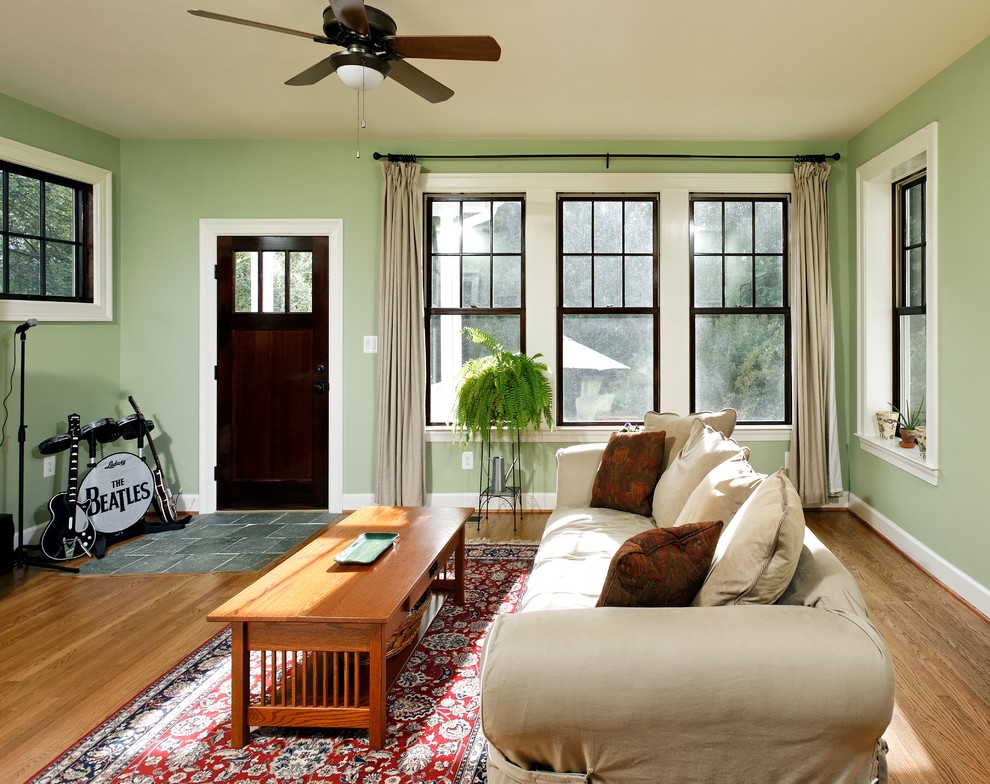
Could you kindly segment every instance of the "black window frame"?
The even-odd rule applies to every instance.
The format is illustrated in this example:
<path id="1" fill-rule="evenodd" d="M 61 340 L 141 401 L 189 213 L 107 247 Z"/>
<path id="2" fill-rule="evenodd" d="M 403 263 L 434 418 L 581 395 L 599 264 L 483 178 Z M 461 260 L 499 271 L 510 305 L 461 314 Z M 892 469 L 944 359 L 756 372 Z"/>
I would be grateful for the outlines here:
<path id="1" fill-rule="evenodd" d="M 0 218 L 0 259 L 2 266 L 0 277 L 0 300 L 19 301 L 92 303 L 94 299 L 93 260 L 93 185 L 9 161 L 0 160 L 0 197 L 2 201 L 2 214 Z M 45 186 L 50 184 L 70 188 L 73 192 L 74 227 L 72 240 L 48 236 L 46 232 L 46 198 L 39 199 L 39 235 L 10 231 L 10 192 L 9 179 L 11 174 L 38 180 L 44 195 Z M 38 241 L 40 250 L 40 294 L 10 293 L 11 260 L 10 243 L 12 237 Z M 57 296 L 46 293 L 48 246 L 51 242 L 73 248 L 74 292 L 69 296 Z"/>
<path id="2" fill-rule="evenodd" d="M 791 313 L 789 273 L 790 259 L 790 196 L 786 194 L 714 194 L 690 193 L 689 200 L 690 245 L 689 252 L 690 281 L 689 285 L 690 311 L 689 339 L 690 367 L 689 393 L 691 410 L 697 410 L 696 399 L 696 331 L 697 317 L 701 315 L 781 315 L 784 321 L 784 417 L 780 420 L 756 420 L 740 418 L 736 424 L 764 426 L 793 424 L 793 382 Z M 782 255 L 782 305 L 772 307 L 755 305 L 757 292 L 756 277 L 756 263 L 753 264 L 751 293 L 753 306 L 741 307 L 725 307 L 725 260 L 727 256 L 755 256 Z M 753 229 L 754 235 L 753 251 L 747 253 L 725 253 L 725 202 L 750 202 L 754 211 Z M 722 234 L 722 252 L 718 254 L 711 253 L 695 254 L 694 205 L 699 202 L 721 202 L 723 227 Z M 696 307 L 695 302 L 695 260 L 697 255 L 722 257 L 722 307 Z M 755 205 L 761 202 L 773 202 L 782 204 L 782 254 L 757 253 L 755 249 Z M 731 401 L 726 401 L 725 405 L 731 406 Z"/>
<path id="3" fill-rule="evenodd" d="M 927 314 L 927 169 L 923 169 L 892 183 L 892 236 L 893 240 L 892 307 L 891 403 L 902 411 L 909 403 L 913 406 L 921 405 L 920 401 L 902 400 L 902 337 L 901 323 L 904 317 Z M 917 187 L 921 189 L 921 241 L 916 243 L 910 243 L 905 235 L 906 217 L 906 200 L 908 191 Z M 921 261 L 920 304 L 915 305 L 909 304 L 910 296 L 908 290 L 911 281 L 905 271 L 909 250 L 920 250 Z"/>
<path id="4" fill-rule="evenodd" d="M 652 317 L 653 359 L 652 385 L 653 389 L 651 408 L 659 411 L 660 401 L 660 307 L 659 284 L 660 236 L 660 198 L 658 193 L 597 193 L 561 193 L 557 194 L 556 229 L 557 258 L 556 269 L 557 290 L 555 419 L 558 425 L 571 427 L 623 425 L 626 420 L 567 420 L 564 415 L 563 323 L 565 317 L 571 315 L 648 315 Z M 626 253 L 624 229 L 622 237 L 622 249 L 617 252 L 595 252 L 594 247 L 594 224 L 592 224 L 592 250 L 586 253 L 564 253 L 563 222 L 564 204 L 570 202 L 620 202 L 624 204 L 632 201 L 653 203 L 652 306 L 625 307 L 625 267 L 623 263 L 622 306 L 577 307 L 564 305 L 564 265 L 566 256 L 591 256 L 594 271 L 594 256 L 645 256 L 645 253 Z M 592 302 L 594 302 L 594 273 L 592 279 Z"/>
<path id="5" fill-rule="evenodd" d="M 424 197 L 423 208 L 424 235 L 423 243 L 424 327 L 426 367 L 426 383 L 425 398 L 427 426 L 436 426 L 449 424 L 432 420 L 431 382 L 433 365 L 431 328 L 433 316 L 517 316 L 519 320 L 520 338 L 519 352 L 526 352 L 526 202 L 524 194 L 514 193 L 426 193 Z M 433 306 L 432 244 L 431 205 L 437 202 L 490 202 L 494 216 L 494 202 L 518 202 L 520 206 L 520 248 L 518 253 L 495 253 L 493 247 L 487 252 L 463 252 L 463 245 L 459 254 L 438 254 L 441 255 L 459 255 L 462 260 L 466 256 L 491 256 L 490 279 L 494 281 L 495 256 L 520 256 L 520 305 L 513 308 L 446 307 Z M 493 281 L 489 293 L 489 303 L 493 303 L 495 286 Z M 458 296 L 463 306 L 463 282 Z M 463 265 L 461 279 L 463 281 Z"/>

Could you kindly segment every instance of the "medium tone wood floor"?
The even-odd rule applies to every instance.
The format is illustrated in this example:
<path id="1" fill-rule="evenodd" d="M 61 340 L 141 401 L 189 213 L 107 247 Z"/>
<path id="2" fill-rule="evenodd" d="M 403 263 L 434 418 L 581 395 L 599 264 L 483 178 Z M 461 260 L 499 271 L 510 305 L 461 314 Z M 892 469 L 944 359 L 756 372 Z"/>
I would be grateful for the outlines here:
<path id="1" fill-rule="evenodd" d="M 220 629 L 204 620 L 207 613 L 254 579 L 257 573 L 109 576 L 68 575 L 30 567 L 0 576 L 0 783 L 17 784 L 28 778 Z M 952 596 L 849 513 L 808 512 L 808 523 L 856 576 L 868 600 L 873 619 L 887 641 L 896 663 L 897 707 L 888 733 L 890 784 L 984 784 L 990 779 L 990 622 Z M 493 513 L 488 521 L 467 524 L 469 539 L 539 540 L 547 515 L 528 512 L 513 531 L 511 515 Z"/>

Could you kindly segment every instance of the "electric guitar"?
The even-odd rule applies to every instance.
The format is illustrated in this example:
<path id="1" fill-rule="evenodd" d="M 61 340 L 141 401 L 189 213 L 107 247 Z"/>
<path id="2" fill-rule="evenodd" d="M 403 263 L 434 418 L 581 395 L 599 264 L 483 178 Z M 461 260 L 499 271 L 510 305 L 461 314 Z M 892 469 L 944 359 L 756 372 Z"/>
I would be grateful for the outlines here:
<path id="1" fill-rule="evenodd" d="M 65 492 L 56 494 L 50 501 L 49 506 L 52 517 L 41 537 L 41 550 L 48 559 L 56 561 L 70 560 L 89 553 L 96 539 L 95 529 L 89 518 L 77 508 L 78 474 L 78 449 L 80 437 L 80 418 L 78 414 L 70 414 L 68 418 L 68 434 L 70 438 L 68 486 Z"/>
<path id="2" fill-rule="evenodd" d="M 139 419 L 146 431 L 148 444 L 151 450 L 155 463 L 155 467 L 152 472 L 154 477 L 155 491 L 152 501 L 156 511 L 164 523 L 170 525 L 183 525 L 192 517 L 189 514 L 180 520 L 177 519 L 172 491 L 165 482 L 163 469 L 151 435 L 152 426 L 149 420 L 145 419 L 133 397 L 129 395 L 128 399 Z"/>

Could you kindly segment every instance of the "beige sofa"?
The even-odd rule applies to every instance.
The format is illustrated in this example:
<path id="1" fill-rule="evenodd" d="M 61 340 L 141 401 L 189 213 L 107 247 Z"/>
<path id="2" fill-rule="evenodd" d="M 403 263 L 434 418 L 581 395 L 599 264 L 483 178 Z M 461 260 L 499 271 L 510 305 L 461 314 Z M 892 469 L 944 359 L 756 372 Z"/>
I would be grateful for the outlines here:
<path id="1" fill-rule="evenodd" d="M 822 784 L 887 782 L 883 735 L 892 715 L 894 686 L 891 660 L 883 640 L 872 625 L 855 580 L 804 524 L 799 501 L 789 513 L 791 533 L 774 532 L 774 541 L 794 535 L 794 514 L 801 516 L 792 575 L 773 604 L 754 603 L 738 595 L 717 606 L 659 607 L 595 607 L 615 551 L 631 536 L 656 527 L 655 520 L 699 508 L 729 510 L 734 524 L 743 516 L 751 519 L 758 494 L 790 492 L 781 474 L 739 481 L 747 451 L 713 468 L 673 510 L 664 508 L 663 473 L 654 498 L 654 518 L 590 505 L 591 491 L 605 445 L 583 445 L 558 451 L 557 506 L 548 523 L 519 612 L 499 618 L 488 638 L 482 670 L 481 726 L 488 741 L 489 784 L 592 782 L 604 784 Z M 668 452 L 662 470 L 684 478 L 679 451 L 701 427 L 689 419 L 665 415 L 651 424 L 668 428 Z M 713 592 L 714 573 L 732 561 L 739 525 L 724 529 L 701 595 Z M 778 501 L 773 499 L 758 515 L 777 518 Z M 741 447 L 719 435 L 718 448 Z M 699 493 L 711 497 L 698 507 Z"/>

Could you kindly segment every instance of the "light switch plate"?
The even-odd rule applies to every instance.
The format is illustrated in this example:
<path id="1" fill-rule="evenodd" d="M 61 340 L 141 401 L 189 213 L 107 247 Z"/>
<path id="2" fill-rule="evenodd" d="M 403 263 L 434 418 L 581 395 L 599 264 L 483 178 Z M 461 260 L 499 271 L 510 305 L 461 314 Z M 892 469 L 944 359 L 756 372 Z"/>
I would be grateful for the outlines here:
<path id="1" fill-rule="evenodd" d="M 378 339 L 376 334 L 371 336 L 364 336 L 363 341 L 363 349 L 364 353 L 378 353 Z"/>

